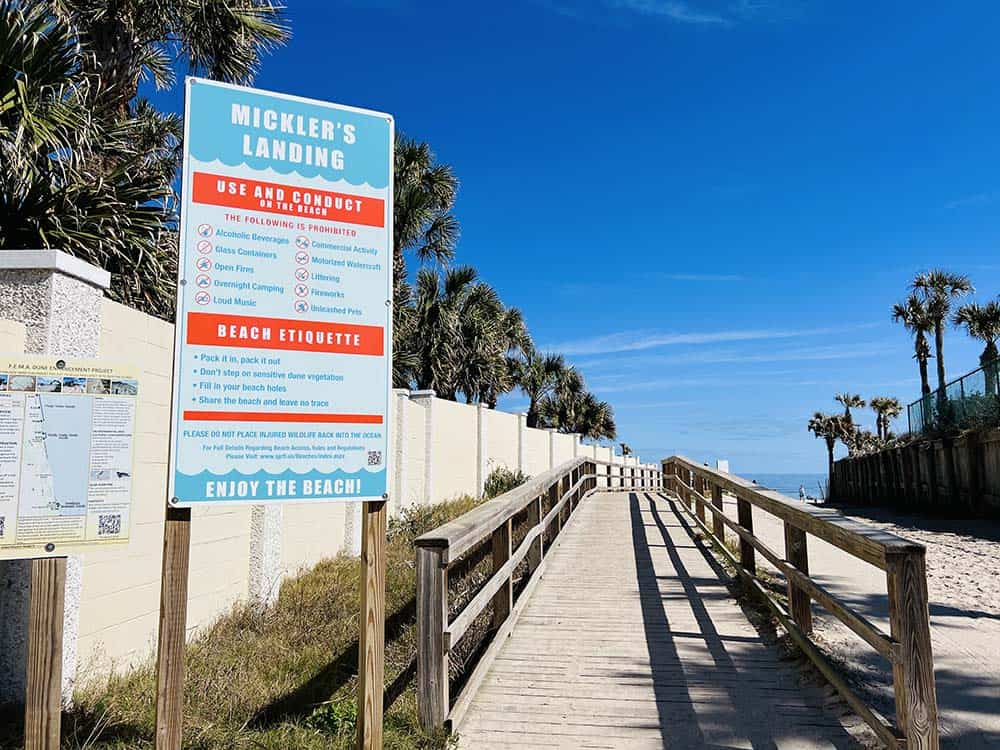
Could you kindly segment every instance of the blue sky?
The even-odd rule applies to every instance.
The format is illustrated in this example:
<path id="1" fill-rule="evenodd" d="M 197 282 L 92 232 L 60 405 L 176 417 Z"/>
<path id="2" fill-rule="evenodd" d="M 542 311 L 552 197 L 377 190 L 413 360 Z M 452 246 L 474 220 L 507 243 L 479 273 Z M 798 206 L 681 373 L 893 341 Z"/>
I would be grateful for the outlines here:
<path id="1" fill-rule="evenodd" d="M 812 411 L 837 409 L 831 394 L 845 389 L 911 401 L 920 390 L 909 337 L 888 316 L 915 271 L 937 264 L 972 275 L 981 300 L 1000 293 L 998 136 L 1000 5 L 972 0 L 957 4 L 800 0 L 514 0 L 504 3 L 291 1 L 292 43 L 266 59 L 257 86 L 392 112 L 404 133 L 429 142 L 462 180 L 457 213 L 463 229 L 456 262 L 474 264 L 510 305 L 521 307 L 538 344 L 566 353 L 584 372 L 593 390 L 616 408 L 620 435 L 646 460 L 680 452 L 702 460 L 729 457 L 735 472 L 822 471 L 825 449 L 804 430 Z M 949 376 L 974 368 L 980 347 L 956 330 L 946 339 Z M 180 89 L 155 100 L 180 110 Z M 515 411 L 525 402 L 513 396 L 503 406 Z"/>

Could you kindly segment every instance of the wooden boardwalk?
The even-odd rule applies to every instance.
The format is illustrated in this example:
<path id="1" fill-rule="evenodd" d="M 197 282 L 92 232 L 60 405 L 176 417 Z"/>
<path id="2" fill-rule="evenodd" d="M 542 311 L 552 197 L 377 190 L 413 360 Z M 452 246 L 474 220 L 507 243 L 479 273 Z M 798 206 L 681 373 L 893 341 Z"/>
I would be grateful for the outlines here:
<path id="1" fill-rule="evenodd" d="M 820 688 L 802 684 L 798 666 L 780 660 L 775 649 L 764 644 L 721 580 L 717 569 L 690 537 L 689 520 L 666 499 L 647 493 L 601 493 L 584 500 L 549 558 L 544 575 L 458 728 L 460 749 L 499 750 L 506 748 L 747 748 L 755 750 L 804 750 L 858 746 L 824 705 Z"/>

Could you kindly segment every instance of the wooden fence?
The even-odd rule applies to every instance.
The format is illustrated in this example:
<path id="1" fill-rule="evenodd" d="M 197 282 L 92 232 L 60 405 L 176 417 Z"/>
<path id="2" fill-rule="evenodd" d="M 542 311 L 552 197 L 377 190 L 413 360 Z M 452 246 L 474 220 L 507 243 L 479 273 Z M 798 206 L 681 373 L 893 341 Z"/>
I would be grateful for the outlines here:
<path id="1" fill-rule="evenodd" d="M 836 462 L 831 480 L 831 495 L 834 500 L 862 504 L 880 504 L 903 508 L 919 508 L 947 514 L 1000 517 L 1000 429 L 966 431 L 959 436 L 917 441 L 867 455 L 841 459 Z"/>
<path id="2" fill-rule="evenodd" d="M 741 575 L 763 598 L 790 636 L 862 719 L 867 722 L 887 747 L 914 750 L 939 750 L 938 718 L 931 646 L 924 546 L 844 517 L 837 512 L 799 503 L 734 475 L 720 472 L 679 456 L 663 460 L 663 478 L 666 488 L 676 493 L 682 507 Z M 811 639 L 812 623 L 811 600 L 818 603 L 892 663 L 896 710 L 895 726 L 860 699 Z M 886 633 L 810 577 L 807 535 L 812 535 L 885 571 L 889 607 L 890 635 Z M 778 555 L 754 534 L 753 507 L 770 514 L 784 523 L 785 556 Z M 773 564 L 786 578 L 788 589 L 788 610 L 768 592 L 757 576 L 756 551 Z M 737 520 L 730 519 L 723 511 L 723 492 L 736 496 Z M 739 537 L 739 554 L 735 557 L 724 542 L 727 527 Z M 706 517 L 706 510 L 712 514 L 711 526 Z"/>
<path id="3" fill-rule="evenodd" d="M 579 457 L 547 471 L 515 489 L 416 539 L 418 647 L 417 666 L 418 709 L 421 725 L 428 730 L 454 726 L 466 712 L 477 689 L 544 570 L 548 545 L 555 541 L 581 501 L 598 488 L 661 489 L 661 471 L 645 466 L 621 466 Z M 465 651 L 474 653 L 474 667 L 456 680 L 457 694 L 452 696 L 451 656 L 463 638 L 485 629 L 485 635 Z M 464 601 L 449 601 L 455 579 L 468 575 L 487 560 L 491 560 L 489 577 Z"/>

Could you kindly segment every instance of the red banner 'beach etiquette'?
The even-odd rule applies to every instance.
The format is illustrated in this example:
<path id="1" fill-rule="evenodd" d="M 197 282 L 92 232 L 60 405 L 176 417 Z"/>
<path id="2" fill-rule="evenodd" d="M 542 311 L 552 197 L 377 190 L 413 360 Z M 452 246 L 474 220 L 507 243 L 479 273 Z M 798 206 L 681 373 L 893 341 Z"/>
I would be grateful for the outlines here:
<path id="1" fill-rule="evenodd" d="M 191 312 L 187 317 L 186 343 L 196 345 L 242 347 L 246 348 L 382 356 L 385 349 L 383 327 L 236 315 Z"/>

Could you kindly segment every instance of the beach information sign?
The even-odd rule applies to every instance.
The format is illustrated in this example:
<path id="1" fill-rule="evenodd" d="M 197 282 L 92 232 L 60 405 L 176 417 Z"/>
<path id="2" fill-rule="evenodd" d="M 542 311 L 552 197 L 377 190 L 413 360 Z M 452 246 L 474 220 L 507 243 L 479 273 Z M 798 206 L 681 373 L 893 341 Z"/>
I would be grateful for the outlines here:
<path id="1" fill-rule="evenodd" d="M 128 543 L 133 493 L 134 438 L 139 383 L 135 369 L 101 361 L 69 360 L 38 356 L 0 355 L 0 559 L 61 556 L 76 547 Z"/>
<path id="2" fill-rule="evenodd" d="M 385 114 L 189 77 L 187 84 L 169 499 L 180 507 L 216 502 L 270 503 L 327 500 L 382 500 L 386 490 L 387 425 L 391 374 L 392 163 L 393 120 Z"/>

